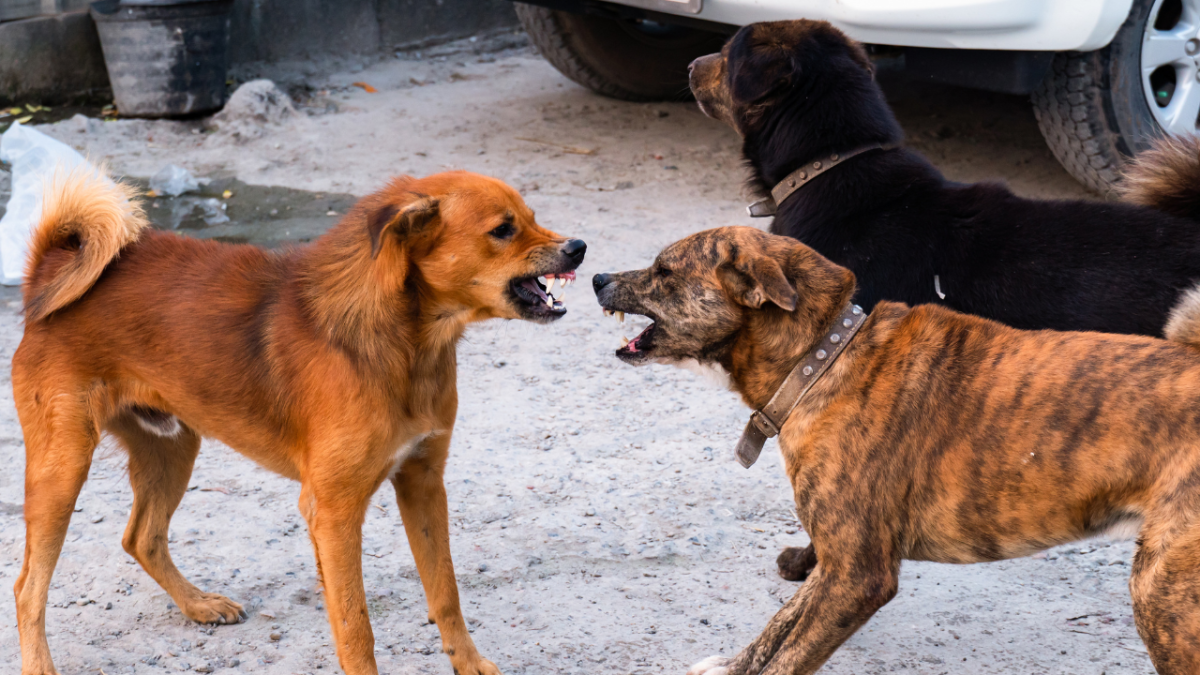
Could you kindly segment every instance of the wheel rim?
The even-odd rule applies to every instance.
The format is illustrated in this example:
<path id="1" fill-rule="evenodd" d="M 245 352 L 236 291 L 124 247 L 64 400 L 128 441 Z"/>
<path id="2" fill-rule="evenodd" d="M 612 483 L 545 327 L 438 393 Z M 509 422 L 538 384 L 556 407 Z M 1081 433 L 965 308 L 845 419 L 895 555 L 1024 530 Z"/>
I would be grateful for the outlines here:
<path id="1" fill-rule="evenodd" d="M 1140 56 L 1143 87 L 1150 111 L 1162 129 L 1172 135 L 1200 133 L 1200 35 L 1200 0 L 1155 0 L 1147 19 Z"/>

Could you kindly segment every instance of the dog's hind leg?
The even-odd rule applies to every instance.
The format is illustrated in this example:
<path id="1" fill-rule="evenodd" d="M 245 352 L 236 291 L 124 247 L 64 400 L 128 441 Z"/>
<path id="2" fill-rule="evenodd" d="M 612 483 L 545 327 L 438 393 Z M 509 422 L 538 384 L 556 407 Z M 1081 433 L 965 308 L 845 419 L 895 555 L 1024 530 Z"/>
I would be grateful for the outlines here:
<path id="1" fill-rule="evenodd" d="M 140 420 L 135 412 L 125 411 L 108 422 L 107 428 L 127 451 L 129 459 L 129 477 L 134 495 L 133 507 L 122 541 L 123 547 L 170 596 L 186 616 L 200 623 L 238 623 L 247 616 L 240 605 L 221 595 L 203 592 L 188 581 L 175 566 L 168 549 L 168 531 L 171 518 L 186 490 L 200 445 L 200 437 L 191 429 L 179 423 L 159 429 Z M 163 435 L 173 429 L 174 435 Z"/>
<path id="2" fill-rule="evenodd" d="M 61 551 L 78 494 L 87 477 L 99 433 L 84 396 L 65 393 L 55 395 L 28 390 L 18 365 L 14 365 L 14 391 L 26 445 L 25 495 L 24 516 L 27 525 L 24 561 L 14 588 L 16 613 L 24 675 L 48 675 L 57 672 L 52 661 L 46 637 L 45 610 L 50 582 Z"/>
<path id="3" fill-rule="evenodd" d="M 450 439 L 450 433 L 442 433 L 425 439 L 416 453 L 392 478 L 403 523 L 425 592 L 431 620 L 437 623 L 442 639 L 444 652 L 449 656 L 454 670 L 458 675 L 501 675 L 495 663 L 481 657 L 468 631 L 462 615 L 449 543 L 448 507 L 443 475 Z"/>
<path id="4" fill-rule="evenodd" d="M 898 588 L 899 559 L 877 550 L 848 558 L 835 568 L 824 557 L 800 589 L 771 620 L 758 638 L 731 660 L 712 658 L 693 666 L 687 675 L 807 675 L 816 671 L 836 649 L 894 596 Z"/>
<path id="5" fill-rule="evenodd" d="M 1179 675 L 1200 673 L 1200 548 L 1200 524 L 1193 524 L 1190 528 L 1171 537 L 1168 543 L 1160 544 L 1154 536 L 1147 537 L 1146 532 L 1154 528 L 1144 528 L 1134 560 L 1130 584 L 1136 626 L 1145 643 L 1156 671 L 1164 675 Z"/>

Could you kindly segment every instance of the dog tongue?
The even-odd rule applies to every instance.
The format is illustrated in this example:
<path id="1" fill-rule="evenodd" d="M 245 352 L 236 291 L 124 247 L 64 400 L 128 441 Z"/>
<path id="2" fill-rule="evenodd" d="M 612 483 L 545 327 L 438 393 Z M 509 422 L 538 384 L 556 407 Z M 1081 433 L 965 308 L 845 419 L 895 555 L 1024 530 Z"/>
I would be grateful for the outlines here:
<path id="1" fill-rule="evenodd" d="M 524 280 L 521 285 L 526 288 L 536 293 L 543 301 L 547 301 L 547 295 L 535 280 Z"/>

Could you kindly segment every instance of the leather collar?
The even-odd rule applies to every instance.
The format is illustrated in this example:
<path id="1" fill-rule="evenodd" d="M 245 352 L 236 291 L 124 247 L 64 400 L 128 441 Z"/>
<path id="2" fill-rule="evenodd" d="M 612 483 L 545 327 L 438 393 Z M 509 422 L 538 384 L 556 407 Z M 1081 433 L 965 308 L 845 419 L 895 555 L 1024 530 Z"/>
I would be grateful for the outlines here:
<path id="1" fill-rule="evenodd" d="M 779 184 L 772 188 L 770 196 L 750 204 L 746 209 L 751 217 L 765 217 L 774 215 L 781 204 L 793 194 L 816 177 L 851 158 L 869 151 L 879 149 L 890 149 L 896 146 L 872 144 L 843 153 L 834 153 L 825 158 L 806 163 L 786 176 Z"/>
<path id="2" fill-rule="evenodd" d="M 789 374 L 766 405 L 753 413 L 736 447 L 736 458 L 743 467 L 748 468 L 756 462 L 767 439 L 777 436 L 790 414 L 816 382 L 823 376 L 856 334 L 868 316 L 860 306 L 848 303 L 825 334 L 805 355 Z"/>

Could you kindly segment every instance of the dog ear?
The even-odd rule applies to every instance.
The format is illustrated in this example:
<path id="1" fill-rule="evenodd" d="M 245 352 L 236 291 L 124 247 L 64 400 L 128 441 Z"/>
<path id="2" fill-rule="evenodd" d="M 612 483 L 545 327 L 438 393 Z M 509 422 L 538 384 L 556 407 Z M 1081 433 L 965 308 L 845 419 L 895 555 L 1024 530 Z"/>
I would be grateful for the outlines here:
<path id="1" fill-rule="evenodd" d="M 371 241 L 371 258 L 377 257 L 381 249 L 384 235 L 389 231 L 401 237 L 407 237 L 417 234 L 439 214 L 439 203 L 438 199 L 420 194 L 417 200 L 402 207 L 394 204 L 388 204 L 372 213 L 368 218 L 368 230 Z"/>
<path id="2" fill-rule="evenodd" d="M 780 264 L 772 258 L 760 255 L 752 256 L 743 254 L 736 256 L 724 275 L 726 286 L 736 301 L 748 307 L 759 308 L 768 300 L 788 312 L 795 311 L 799 295 L 788 280 Z"/>
<path id="3" fill-rule="evenodd" d="M 749 104 L 758 102 L 791 83 L 794 78 L 797 65 L 785 45 L 778 41 L 764 42 L 756 42 L 748 35 L 731 52 L 729 61 L 730 69 L 728 75 L 732 97 L 735 101 Z"/>

